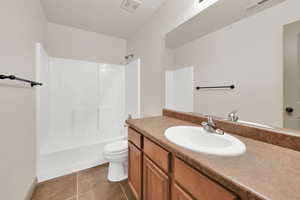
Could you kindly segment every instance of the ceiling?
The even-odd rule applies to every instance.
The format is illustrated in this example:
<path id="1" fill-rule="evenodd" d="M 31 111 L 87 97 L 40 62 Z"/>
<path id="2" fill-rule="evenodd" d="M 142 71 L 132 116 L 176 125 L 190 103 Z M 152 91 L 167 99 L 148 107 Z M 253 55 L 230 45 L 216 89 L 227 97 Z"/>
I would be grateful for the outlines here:
<path id="1" fill-rule="evenodd" d="M 166 0 L 144 0 L 141 6 L 133 13 L 131 13 L 120 8 L 123 0 L 40 0 L 44 9 L 49 22 L 60 24 L 98 33 L 105 34 L 122 38 L 127 39 L 141 27 L 159 8 Z"/>
<path id="2" fill-rule="evenodd" d="M 266 1 L 260 0 L 220 0 L 201 12 L 186 22 L 182 24 L 167 34 L 166 41 L 166 46 L 171 49 L 177 48 L 189 42 L 213 32 L 240 20 L 251 15 L 253 15 L 266 9 L 276 5 L 287 0 L 270 0 Z M 259 2 L 263 2 L 259 6 L 246 9 L 256 4 Z"/>

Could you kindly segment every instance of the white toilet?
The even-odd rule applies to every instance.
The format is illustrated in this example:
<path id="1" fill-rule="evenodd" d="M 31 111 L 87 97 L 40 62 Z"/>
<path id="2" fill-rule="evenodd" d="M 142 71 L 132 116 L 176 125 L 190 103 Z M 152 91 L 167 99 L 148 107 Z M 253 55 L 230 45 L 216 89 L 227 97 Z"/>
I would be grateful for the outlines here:
<path id="1" fill-rule="evenodd" d="M 114 182 L 122 181 L 128 178 L 128 142 L 126 141 L 118 141 L 116 142 L 105 145 L 104 150 L 104 156 L 109 163 L 108 176 L 108 180 Z"/>

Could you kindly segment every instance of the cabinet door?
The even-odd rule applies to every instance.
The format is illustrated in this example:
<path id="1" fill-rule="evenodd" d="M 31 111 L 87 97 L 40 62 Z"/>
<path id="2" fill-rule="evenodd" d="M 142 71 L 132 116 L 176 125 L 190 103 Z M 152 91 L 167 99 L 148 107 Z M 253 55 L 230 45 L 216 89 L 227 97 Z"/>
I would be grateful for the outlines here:
<path id="1" fill-rule="evenodd" d="M 170 190 L 169 185 L 169 177 L 161 170 L 151 161 L 145 156 L 144 155 L 144 159 L 143 184 L 143 194 L 144 200 L 169 200 L 169 194 Z"/>
<path id="2" fill-rule="evenodd" d="M 193 198 L 191 197 L 176 184 L 174 184 L 173 187 L 173 191 L 172 200 L 193 200 Z"/>
<path id="3" fill-rule="evenodd" d="M 128 146 L 128 182 L 131 189 L 133 193 L 137 200 L 141 200 L 142 198 L 142 152 L 132 144 L 129 141 Z"/>

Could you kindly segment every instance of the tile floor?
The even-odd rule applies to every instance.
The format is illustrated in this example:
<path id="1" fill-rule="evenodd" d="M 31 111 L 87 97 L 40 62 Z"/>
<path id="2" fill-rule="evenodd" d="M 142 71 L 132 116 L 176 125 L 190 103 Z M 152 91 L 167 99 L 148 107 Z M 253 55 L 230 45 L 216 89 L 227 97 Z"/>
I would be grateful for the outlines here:
<path id="1" fill-rule="evenodd" d="M 84 170 L 61 177 L 56 178 L 45 182 L 40 183 L 37 187 L 33 195 L 32 200 L 135 200 L 130 190 L 128 185 L 127 180 L 122 182 L 117 183 L 113 183 L 109 182 L 106 178 L 107 173 L 108 165 L 103 165 Z"/>

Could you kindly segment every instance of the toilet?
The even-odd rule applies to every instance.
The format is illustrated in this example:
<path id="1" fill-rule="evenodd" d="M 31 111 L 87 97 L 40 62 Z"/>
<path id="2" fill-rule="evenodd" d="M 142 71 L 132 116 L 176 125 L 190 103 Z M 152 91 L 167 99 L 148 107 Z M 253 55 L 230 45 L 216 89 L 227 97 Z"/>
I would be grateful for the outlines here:
<path id="1" fill-rule="evenodd" d="M 109 163 L 108 175 L 107 177 L 109 181 L 116 182 L 125 180 L 128 176 L 128 142 L 126 141 L 118 141 L 105 145 L 104 150 L 104 157 Z"/>

